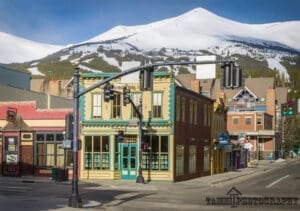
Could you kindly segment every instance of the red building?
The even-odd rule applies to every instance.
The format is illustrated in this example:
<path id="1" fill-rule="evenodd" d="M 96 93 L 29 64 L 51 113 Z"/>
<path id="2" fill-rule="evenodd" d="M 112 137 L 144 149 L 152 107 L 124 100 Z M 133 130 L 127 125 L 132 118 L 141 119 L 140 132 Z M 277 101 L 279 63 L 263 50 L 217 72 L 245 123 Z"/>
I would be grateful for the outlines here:
<path id="1" fill-rule="evenodd" d="M 65 156 L 67 152 L 62 147 L 62 141 L 64 140 L 65 120 L 65 115 L 70 112 L 72 112 L 72 109 L 63 109 L 59 108 L 55 109 L 38 109 L 36 101 L 29 101 L 25 102 L 0 102 L 0 149 L 1 171 L 2 175 L 11 176 L 36 175 L 51 175 L 51 170 L 54 166 L 62 168 L 68 166 L 68 156 Z"/>

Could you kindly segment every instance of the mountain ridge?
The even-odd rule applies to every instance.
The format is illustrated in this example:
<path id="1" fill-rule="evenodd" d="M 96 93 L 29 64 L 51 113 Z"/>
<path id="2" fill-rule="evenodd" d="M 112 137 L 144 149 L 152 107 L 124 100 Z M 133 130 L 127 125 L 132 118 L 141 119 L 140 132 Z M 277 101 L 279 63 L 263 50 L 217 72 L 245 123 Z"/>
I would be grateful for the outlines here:
<path id="1" fill-rule="evenodd" d="M 50 68 L 61 68 L 61 71 L 71 67 L 71 63 L 78 60 L 83 64 L 79 67 L 83 70 L 95 72 L 112 71 L 120 71 L 125 67 L 122 67 L 122 62 L 127 61 L 138 61 L 142 64 L 160 61 L 181 60 L 180 59 L 193 61 L 198 56 L 210 54 L 216 55 L 221 58 L 236 57 L 248 57 L 251 61 L 255 60 L 267 64 L 267 70 L 276 70 L 288 77 L 287 69 L 282 65 L 283 58 L 299 56 L 300 40 L 300 21 L 292 21 L 261 24 L 248 24 L 230 20 L 214 14 L 202 8 L 197 8 L 178 16 L 142 25 L 134 26 L 117 26 L 99 35 L 85 41 L 75 44 L 65 46 L 42 59 L 27 62 L 25 69 L 29 71 L 34 70 L 33 74 L 42 75 L 52 71 L 58 74 L 60 70 L 53 70 Z M 188 68 L 186 72 L 194 73 L 193 68 Z M 39 70 L 43 74 L 37 74 Z"/>

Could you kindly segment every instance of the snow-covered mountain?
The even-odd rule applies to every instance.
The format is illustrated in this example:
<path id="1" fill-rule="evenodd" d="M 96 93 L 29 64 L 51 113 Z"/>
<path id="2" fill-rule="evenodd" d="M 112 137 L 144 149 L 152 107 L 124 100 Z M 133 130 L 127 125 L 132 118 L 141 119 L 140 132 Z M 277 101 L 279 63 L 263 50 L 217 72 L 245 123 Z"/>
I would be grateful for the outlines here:
<path id="1" fill-rule="evenodd" d="M 24 62 L 42 58 L 63 48 L 63 46 L 52 45 L 40 43 L 28 40 L 5 33 L 1 32 L 0 33 L 0 63 L 11 63 Z"/>
<path id="2" fill-rule="evenodd" d="M 145 25 L 137 26 L 118 26 L 106 32 L 87 41 L 88 42 L 97 42 L 123 38 L 129 43 L 143 49 L 164 48 L 176 48 L 184 50 L 195 50 L 212 48 L 214 46 L 218 46 L 226 40 L 244 40 L 261 43 L 266 42 L 275 45 L 280 45 L 300 50 L 300 21 L 281 22 L 265 24 L 245 24 L 229 20 L 214 14 L 202 8 L 197 8 L 177 17 L 163 20 Z"/>
<path id="3" fill-rule="evenodd" d="M 49 54 L 53 53 L 50 59 L 55 59 L 55 62 L 62 62 L 80 60 L 81 64 L 80 68 L 94 72 L 111 68 L 110 71 L 123 69 L 122 61 L 145 62 L 153 62 L 179 58 L 187 58 L 192 61 L 199 55 L 213 54 L 222 57 L 234 56 L 238 55 L 253 59 L 257 61 L 265 61 L 270 69 L 276 69 L 288 77 L 287 70 L 281 63 L 283 57 L 291 57 L 295 55 L 300 56 L 300 21 L 294 21 L 270 23 L 266 24 L 245 24 L 230 20 L 216 15 L 202 8 L 197 8 L 179 16 L 143 25 L 135 26 L 117 26 L 108 31 L 86 41 L 65 47 L 48 45 L 37 43 L 22 39 L 2 33 L 0 33 L 0 63 L 27 61 L 43 57 Z M 38 62 L 33 62 L 29 70 L 35 69 L 35 74 L 39 72 Z M 106 63 L 104 67 L 99 68 L 99 64 Z M 189 67 L 188 71 L 192 73 L 194 70 Z"/>

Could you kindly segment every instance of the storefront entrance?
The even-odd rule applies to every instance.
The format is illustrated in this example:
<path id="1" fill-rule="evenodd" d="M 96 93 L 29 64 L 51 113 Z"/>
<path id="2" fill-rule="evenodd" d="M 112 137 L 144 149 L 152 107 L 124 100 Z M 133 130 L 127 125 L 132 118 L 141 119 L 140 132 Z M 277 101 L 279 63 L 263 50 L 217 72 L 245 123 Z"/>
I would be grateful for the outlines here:
<path id="1" fill-rule="evenodd" d="M 121 143 L 121 178 L 124 179 L 136 179 L 137 171 L 137 144 L 135 143 Z"/>

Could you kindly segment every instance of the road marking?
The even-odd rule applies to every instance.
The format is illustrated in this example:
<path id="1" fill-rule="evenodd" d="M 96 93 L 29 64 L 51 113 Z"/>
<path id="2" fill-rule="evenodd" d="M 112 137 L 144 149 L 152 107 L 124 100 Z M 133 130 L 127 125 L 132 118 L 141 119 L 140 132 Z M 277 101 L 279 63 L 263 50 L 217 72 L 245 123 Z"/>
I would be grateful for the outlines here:
<path id="1" fill-rule="evenodd" d="M 290 176 L 288 175 L 285 176 L 280 178 L 271 183 L 264 188 L 269 188 L 276 184 L 282 180 Z"/>

